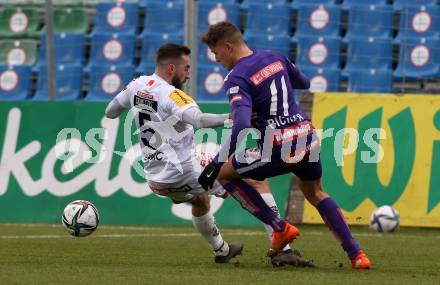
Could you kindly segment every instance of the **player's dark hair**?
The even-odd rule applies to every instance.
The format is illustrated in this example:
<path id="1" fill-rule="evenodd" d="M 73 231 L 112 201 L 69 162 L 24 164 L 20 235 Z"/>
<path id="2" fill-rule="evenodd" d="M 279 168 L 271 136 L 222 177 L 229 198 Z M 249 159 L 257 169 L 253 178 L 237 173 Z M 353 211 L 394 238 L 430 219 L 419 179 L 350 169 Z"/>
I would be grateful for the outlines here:
<path id="1" fill-rule="evenodd" d="M 239 43 L 244 42 L 242 34 L 239 28 L 238 28 L 233 24 L 227 21 L 223 21 L 209 27 L 207 32 L 202 38 L 202 42 L 206 44 L 211 47 L 215 47 L 218 43 L 226 41 L 233 42 L 237 42 Z"/>
<path id="2" fill-rule="evenodd" d="M 160 47 L 157 52 L 156 59 L 156 63 L 158 64 L 170 59 L 178 59 L 183 55 L 190 55 L 191 51 L 190 50 L 187 46 L 170 43 L 168 43 L 161 46 Z"/>

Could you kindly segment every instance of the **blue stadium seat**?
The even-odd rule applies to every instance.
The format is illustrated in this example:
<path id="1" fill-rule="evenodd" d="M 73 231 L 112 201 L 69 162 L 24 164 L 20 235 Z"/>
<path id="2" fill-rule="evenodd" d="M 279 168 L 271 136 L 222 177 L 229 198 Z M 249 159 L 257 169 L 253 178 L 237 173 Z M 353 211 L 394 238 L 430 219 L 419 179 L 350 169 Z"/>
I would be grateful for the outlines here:
<path id="1" fill-rule="evenodd" d="M 59 64 L 68 65 L 81 65 L 83 60 L 85 36 L 80 34 L 71 34 L 59 33 L 54 35 L 55 62 L 58 66 Z M 46 64 L 46 39 L 44 35 L 40 37 L 39 60 L 37 64 L 38 66 Z"/>
<path id="2" fill-rule="evenodd" d="M 381 5 L 386 5 L 388 4 L 388 0 L 343 0 L 342 7 L 343 10 L 349 10 L 353 7 L 351 6 L 368 5 L 376 5 L 374 6 Z"/>
<path id="3" fill-rule="evenodd" d="M 292 8 L 294 9 L 298 9 L 301 5 L 328 5 L 337 4 L 337 1 L 335 0 L 293 0 L 292 4 Z"/>
<path id="4" fill-rule="evenodd" d="M 302 5 L 299 7 L 297 25 L 296 36 L 340 36 L 341 10 L 339 6 L 335 5 Z"/>
<path id="5" fill-rule="evenodd" d="M 297 59 L 296 63 L 301 67 L 326 68 L 339 68 L 340 63 L 341 47 L 341 40 L 337 38 L 309 37 L 302 37 L 298 39 L 297 51 Z"/>
<path id="6" fill-rule="evenodd" d="M 163 0 L 139 0 L 139 6 L 142 8 L 148 7 L 148 5 L 154 2 L 163 2 Z M 169 2 L 180 3 L 184 4 L 185 0 L 165 0 Z"/>
<path id="7" fill-rule="evenodd" d="M 197 101 L 228 101 L 228 97 L 223 90 L 223 84 L 224 78 L 227 74 L 226 70 L 222 68 L 218 65 L 214 67 L 215 66 L 205 66 L 201 65 L 198 69 L 197 92 Z"/>
<path id="8" fill-rule="evenodd" d="M 311 84 L 310 91 L 313 92 L 336 92 L 340 91 L 340 82 L 341 78 L 339 69 L 330 69 L 318 68 L 300 67 L 301 71 L 310 79 Z"/>
<path id="9" fill-rule="evenodd" d="M 62 65 L 57 65 L 56 68 L 56 84 L 56 100 L 76 100 L 81 97 L 82 87 L 82 66 Z M 33 99 L 36 100 L 48 100 L 47 66 L 41 66 L 38 73 L 38 77 L 37 90 Z"/>
<path id="10" fill-rule="evenodd" d="M 391 70 L 376 70 L 372 69 L 370 70 L 358 70 L 350 71 L 348 77 L 348 92 L 371 93 L 392 93 L 392 88 L 393 78 Z"/>
<path id="11" fill-rule="evenodd" d="M 130 66 L 95 66 L 91 68 L 89 84 L 89 91 L 84 99 L 88 101 L 109 101 L 116 95 L 133 79 L 134 73 L 134 68 Z"/>
<path id="12" fill-rule="evenodd" d="M 373 5 L 366 5 L 362 6 L 358 5 L 352 5 L 349 10 L 349 16 L 347 28 L 347 33 L 345 37 L 347 39 L 355 37 L 372 37 L 379 38 L 377 37 L 389 38 L 392 36 L 393 14 L 393 10 L 390 5 L 381 5 L 377 6 Z"/>
<path id="13" fill-rule="evenodd" d="M 392 55 L 393 47 L 391 39 L 378 38 L 353 38 L 348 42 L 347 63 L 342 76 L 348 76 L 348 72 L 355 70 L 375 69 L 376 70 L 391 70 L 392 66 Z"/>
<path id="14" fill-rule="evenodd" d="M 281 35 L 249 34 L 245 33 L 245 40 L 251 49 L 260 50 L 266 50 L 268 49 L 277 51 L 289 58 L 290 56 L 291 43 L 290 38 L 286 35 Z"/>
<path id="15" fill-rule="evenodd" d="M 393 75 L 398 78 L 404 77 L 415 78 L 434 78 L 440 76 L 440 54 L 439 50 L 440 44 L 440 39 L 436 38 L 409 38 L 405 40 L 405 44 L 400 46 L 398 65 Z"/>
<path id="16" fill-rule="evenodd" d="M 199 2 L 198 7 L 198 21 L 197 25 L 199 34 L 206 32 L 209 26 L 217 23 L 223 21 L 228 21 L 236 25 L 236 26 L 240 26 L 240 4 L 233 2 L 229 3 L 225 3 L 220 1 L 209 1 Z"/>
<path id="17" fill-rule="evenodd" d="M 401 10 L 408 6 L 417 5 L 417 6 L 422 5 L 434 5 L 439 1 L 435 0 L 394 0 L 393 3 L 393 8 L 396 10 Z"/>
<path id="18" fill-rule="evenodd" d="M 121 65 L 130 66 L 134 64 L 135 52 L 135 35 L 125 34 L 93 34 L 91 40 L 91 46 L 90 61 L 88 66 L 86 70 L 88 72 L 90 67 L 94 65 Z"/>
<path id="19" fill-rule="evenodd" d="M 21 65 L 19 66 L 12 66 L 0 65 L 0 100 L 22 100 L 27 99 L 29 95 L 31 90 L 32 74 L 32 70 L 30 66 Z"/>
<path id="20" fill-rule="evenodd" d="M 290 31 L 291 19 L 291 11 L 290 7 L 286 4 L 265 4 L 253 3 L 249 5 L 246 29 L 245 33 L 252 34 L 259 34 L 263 33 L 281 35 L 288 35 Z"/>
<path id="21" fill-rule="evenodd" d="M 153 73 L 155 68 L 156 62 L 156 53 L 160 46 L 166 43 L 184 44 L 184 39 L 182 35 L 166 34 L 155 34 L 148 37 L 142 37 L 141 39 L 142 47 L 140 56 L 141 60 L 136 70 L 137 73 L 145 74 L 149 74 Z"/>
<path id="22" fill-rule="evenodd" d="M 146 14 L 144 24 L 144 29 L 141 36 L 145 36 L 153 34 L 165 34 L 163 33 L 172 34 L 171 33 L 183 35 L 184 31 L 184 3 L 180 2 L 162 1 L 158 2 L 150 2 L 146 8 Z"/>
<path id="23" fill-rule="evenodd" d="M 440 37 L 440 6 L 429 5 L 425 6 L 421 5 L 419 6 L 409 6 L 401 11 L 399 27 L 399 31 L 397 36 L 395 42 L 398 43 L 404 38 L 423 37 Z"/>
<path id="24" fill-rule="evenodd" d="M 249 5 L 256 3 L 261 4 L 269 4 L 267 3 L 276 4 L 287 4 L 288 1 L 286 0 L 249 0 L 244 0 L 241 5 L 241 9 L 243 10 L 247 10 L 249 9 Z M 204 0 L 207 1 L 212 1 L 210 0 Z"/>
<path id="25" fill-rule="evenodd" d="M 93 30 L 93 33 L 97 33 L 101 34 L 106 33 L 122 33 L 133 34 L 137 33 L 138 22 L 139 16 L 139 8 L 137 3 L 122 3 L 119 2 L 115 3 L 98 3 L 96 7 L 96 13 L 95 22 Z"/>

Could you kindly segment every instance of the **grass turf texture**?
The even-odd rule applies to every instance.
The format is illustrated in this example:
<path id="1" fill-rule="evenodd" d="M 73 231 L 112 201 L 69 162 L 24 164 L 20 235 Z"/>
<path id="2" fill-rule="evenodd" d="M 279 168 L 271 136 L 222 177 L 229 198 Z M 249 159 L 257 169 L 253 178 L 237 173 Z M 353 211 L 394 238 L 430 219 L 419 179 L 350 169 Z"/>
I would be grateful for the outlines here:
<path id="1" fill-rule="evenodd" d="M 119 227 L 101 226 L 91 236 L 80 238 L 70 237 L 60 225 L 24 225 L 0 224 L 0 284 L 192 284 L 322 284 L 439 284 L 440 274 L 438 267 L 438 259 L 440 255 L 440 229 L 428 229 L 402 228 L 399 232 L 387 235 L 374 233 L 366 227 L 354 227 L 353 232 L 373 262 L 374 268 L 368 271 L 358 271 L 352 270 L 346 257 L 327 228 L 323 226 L 300 226 L 301 236 L 294 243 L 295 248 L 299 248 L 305 257 L 314 259 L 319 268 L 296 268 L 292 267 L 274 268 L 270 265 L 264 255 L 268 242 L 262 228 L 222 228 L 223 235 L 227 241 L 243 240 L 245 244 L 244 253 L 229 264 L 213 264 L 213 256 L 206 242 L 190 227 Z"/>

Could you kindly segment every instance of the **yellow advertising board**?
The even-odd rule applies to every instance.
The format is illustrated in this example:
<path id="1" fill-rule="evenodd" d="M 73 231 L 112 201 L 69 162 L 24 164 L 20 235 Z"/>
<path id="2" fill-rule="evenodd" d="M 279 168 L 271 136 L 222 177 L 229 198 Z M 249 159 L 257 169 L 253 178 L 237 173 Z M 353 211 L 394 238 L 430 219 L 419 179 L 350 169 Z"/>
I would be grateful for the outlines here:
<path id="1" fill-rule="evenodd" d="M 401 226 L 412 226 L 440 227 L 440 95 L 402 95 L 335 93 L 315 94 L 313 110 L 313 124 L 319 131 L 321 138 L 321 159 L 323 167 L 323 184 L 325 191 L 333 197 L 342 209 L 349 224 L 368 224 L 373 210 L 380 205 L 391 205 L 400 212 Z M 322 223 L 320 216 L 314 207 L 306 203 L 304 211 L 304 223 Z"/>

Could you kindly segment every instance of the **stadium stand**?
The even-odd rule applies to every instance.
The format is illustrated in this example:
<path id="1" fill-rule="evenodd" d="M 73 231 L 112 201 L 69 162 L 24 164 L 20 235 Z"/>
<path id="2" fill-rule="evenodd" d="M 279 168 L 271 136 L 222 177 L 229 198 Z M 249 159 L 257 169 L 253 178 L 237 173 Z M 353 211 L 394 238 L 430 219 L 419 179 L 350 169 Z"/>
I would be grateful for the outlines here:
<path id="1" fill-rule="evenodd" d="M 368 70 L 372 69 L 379 70 L 386 70 L 390 71 L 392 68 L 392 53 L 393 49 L 392 40 L 389 38 L 374 38 L 371 37 L 367 38 L 351 38 L 348 43 L 347 62 L 342 75 L 346 77 L 350 71 L 357 70 Z"/>
<path id="2" fill-rule="evenodd" d="M 247 21 L 246 28 L 246 34 L 260 34 L 283 35 L 289 35 L 290 30 L 291 18 L 291 12 L 290 7 L 286 4 L 275 4 L 269 3 L 265 4 L 255 3 L 249 4 Z"/>
<path id="3" fill-rule="evenodd" d="M 91 38 L 91 48 L 89 66 L 85 69 L 87 73 L 91 67 L 97 65 L 107 65 L 130 66 L 134 66 L 135 52 L 135 41 L 136 39 L 135 35 L 127 34 L 93 34 Z"/>
<path id="4" fill-rule="evenodd" d="M 76 6 L 81 5 L 86 2 L 88 1 L 86 0 L 52 0 L 54 6 Z M 34 0 L 32 1 L 34 5 L 43 5 L 45 4 L 45 0 Z"/>
<path id="5" fill-rule="evenodd" d="M 14 37 L 29 37 L 38 36 L 39 32 L 40 24 L 40 16 L 38 11 L 32 8 L 28 7 L 18 7 L 6 6 L 0 12 L 0 37 L 5 37 L 9 38 Z"/>
<path id="6" fill-rule="evenodd" d="M 354 70 L 349 72 L 348 79 L 348 92 L 371 93 L 392 93 L 392 88 L 393 76 L 391 70 L 378 70 L 372 69 L 370 70 Z"/>
<path id="7" fill-rule="evenodd" d="M 75 100 L 80 98 L 82 89 L 82 67 L 73 65 L 56 65 L 55 84 L 56 96 L 57 100 Z M 33 99 L 36 100 L 48 100 L 47 66 L 40 66 L 38 77 L 37 90 Z"/>
<path id="8" fill-rule="evenodd" d="M 389 1 L 387 0 L 343 0 L 342 7 L 343 10 L 348 10 L 352 9 L 353 6 L 359 6 L 364 5 L 368 6 L 373 5 L 377 6 L 380 5 L 387 5 Z"/>
<path id="9" fill-rule="evenodd" d="M 57 65 L 61 64 L 66 65 L 82 65 L 84 53 L 85 41 L 85 36 L 80 34 L 74 34 L 58 33 L 54 35 L 54 50 L 55 54 L 54 58 Z M 46 38 L 44 34 L 40 38 L 39 59 L 37 65 L 40 66 L 46 64 Z"/>
<path id="10" fill-rule="evenodd" d="M 400 51 L 398 65 L 393 75 L 398 78 L 407 77 L 413 79 L 424 78 L 422 79 L 439 78 L 440 76 L 440 51 L 439 53 L 440 42 L 440 38 L 409 38 L 405 40 L 405 44 L 400 44 Z"/>
<path id="11" fill-rule="evenodd" d="M 0 5 L 4 5 L 19 4 L 27 4 L 25 5 L 33 4 L 33 0 L 0 0 Z"/>
<path id="12" fill-rule="evenodd" d="M 238 26 L 240 25 L 240 8 L 239 4 L 232 1 L 230 3 L 223 1 L 203 1 L 198 4 L 198 16 L 197 20 L 198 22 L 197 27 L 198 25 L 197 33 L 200 34 L 205 32 L 209 26 L 218 23 L 216 22 L 226 21 L 226 20 L 231 22 Z"/>
<path id="13" fill-rule="evenodd" d="M 415 5 L 419 6 L 420 5 L 434 5 L 438 3 L 438 1 L 436 0 L 394 0 L 393 3 L 393 8 L 396 10 L 401 10 L 408 6 Z"/>
<path id="14" fill-rule="evenodd" d="M 268 0 L 270 1 L 264 0 L 243 0 L 243 1 L 241 4 L 241 9 L 244 10 L 248 10 L 250 4 L 269 4 L 267 3 L 276 4 L 281 4 L 285 5 L 289 3 L 288 2 L 287 0 Z M 204 1 L 208 1 L 210 0 L 206 0 Z"/>
<path id="15" fill-rule="evenodd" d="M 328 5 L 335 4 L 338 2 L 335 0 L 293 0 L 292 4 L 292 8 L 294 9 L 298 9 L 300 5 L 307 5 L 309 4 L 314 5 Z"/>
<path id="16" fill-rule="evenodd" d="M 97 65 L 92 67 L 90 72 L 89 79 L 89 84 L 88 93 L 84 99 L 90 101 L 109 101 L 120 91 L 133 79 L 134 73 L 134 67 L 130 66 Z"/>
<path id="17" fill-rule="evenodd" d="M 405 7 L 400 16 L 399 31 L 395 40 L 396 43 L 400 43 L 404 38 L 410 38 L 431 37 L 440 38 L 440 6 L 428 5 L 427 6 L 423 5 L 415 6 L 411 6 Z"/>
<path id="18" fill-rule="evenodd" d="M 198 68 L 197 97 L 197 101 L 210 101 L 208 102 L 217 101 L 227 101 L 228 99 L 223 90 L 223 82 L 225 77 L 227 73 L 224 69 L 218 66 L 201 66 Z"/>
<path id="19" fill-rule="evenodd" d="M 353 5 L 349 7 L 348 13 L 349 15 L 348 19 L 347 32 L 345 38 L 346 40 L 355 37 L 373 37 L 377 38 L 381 37 L 386 38 L 392 38 L 393 11 L 391 5 L 382 5 L 378 6 L 372 5 Z"/>
<path id="20" fill-rule="evenodd" d="M 0 65 L 34 65 L 37 60 L 37 41 L 30 39 L 0 39 Z"/>
<path id="21" fill-rule="evenodd" d="M 134 1 L 139 2 L 139 6 L 142 8 L 143 8 L 147 7 L 150 3 L 155 2 L 163 2 L 163 0 L 136 0 Z M 185 0 L 166 0 L 166 2 L 170 2 L 184 4 Z M 227 0 L 227 2 L 233 1 L 234 2 L 236 1 L 232 0 Z M 207 0 L 206 2 L 212 2 L 212 0 Z M 200 1 L 198 2 L 205 2 L 204 0 Z M 219 2 L 223 2 L 225 1 L 221 1 Z"/>
<path id="22" fill-rule="evenodd" d="M 358 74 L 369 76 L 373 69 L 372 82 L 382 75 L 387 79 L 378 83 L 379 89 L 372 88 L 373 92 L 405 91 L 436 92 L 440 90 L 440 61 L 439 56 L 440 42 L 440 2 L 433 0 L 279 0 L 199 0 L 197 34 L 199 38 L 209 25 L 225 19 L 231 21 L 243 29 L 246 41 L 252 49 L 276 49 L 289 58 L 314 79 L 312 90 L 343 91 L 350 90 L 360 91 L 365 82 L 360 82 Z M 184 0 L 128 0 L 124 1 L 104 0 L 53 0 L 55 64 L 64 66 L 64 70 L 75 70 L 80 66 L 81 85 L 77 94 L 88 89 L 87 100 L 106 100 L 110 97 L 103 90 L 99 79 L 94 78 L 95 74 L 107 72 L 113 68 L 118 72 L 144 74 L 154 73 L 156 49 L 165 42 L 184 43 Z M 32 93 L 43 94 L 46 66 L 46 47 L 44 9 L 45 0 L 0 0 L 0 63 L 7 72 L 4 77 L 6 86 L 15 78 L 13 74 L 22 72 L 18 65 L 26 65 L 22 73 L 31 68 L 32 74 L 24 75 L 27 79 L 24 89 L 17 85 L 13 90 L 18 90 L 20 95 L 11 97 L 11 92 L 0 91 L 8 98 L 30 98 Z M 205 45 L 199 43 L 197 52 L 193 50 L 193 55 L 198 57 L 198 89 L 203 100 L 226 101 L 226 97 L 215 92 L 220 76 L 225 76 L 226 72 L 215 60 L 214 56 Z M 108 92 L 117 80 L 111 75 L 106 86 Z M 391 72 L 393 76 L 392 88 L 387 83 Z M 87 88 L 95 85 L 95 92 Z M 82 99 L 80 94 L 71 97 Z M 395 88 L 404 81 L 403 87 Z"/>
<path id="23" fill-rule="evenodd" d="M 182 35 L 168 34 L 153 34 L 148 37 L 139 37 L 142 45 L 140 58 L 140 62 L 136 70 L 136 73 L 146 74 L 150 74 L 154 72 L 155 63 L 156 59 L 156 52 L 158 48 L 162 45 L 166 43 L 171 43 L 182 44 L 184 43 L 184 39 Z"/>
<path id="24" fill-rule="evenodd" d="M 251 49 L 260 50 L 268 49 L 277 51 L 286 56 L 286 57 L 290 57 L 290 39 L 288 35 L 283 35 L 249 34 L 245 33 L 245 39 Z"/>
<path id="25" fill-rule="evenodd" d="M 137 33 L 138 29 L 139 11 L 139 7 L 137 3 L 122 3 L 118 2 L 116 3 L 98 3 L 96 6 L 96 11 L 95 24 L 93 29 L 93 33 L 101 34 L 108 33 L 112 34 L 116 33 L 121 34 L 123 33 L 128 34 L 133 34 Z"/>
<path id="26" fill-rule="evenodd" d="M 180 2 L 170 2 L 163 1 L 159 2 L 149 2 L 146 8 L 146 14 L 144 24 L 144 28 L 142 32 L 142 37 L 147 37 L 152 34 L 176 34 L 183 35 L 184 29 L 184 4 Z"/>
<path id="27" fill-rule="evenodd" d="M 0 65 L 0 100 L 23 100 L 28 98 L 31 92 L 31 73 L 32 71 L 30 66 L 20 65 L 22 66 L 12 66 Z"/>
<path id="28" fill-rule="evenodd" d="M 88 29 L 88 16 L 86 11 L 82 8 L 66 8 L 55 8 L 53 12 L 54 32 L 60 33 L 64 32 L 65 33 L 74 33 L 85 34 Z"/>
<path id="29" fill-rule="evenodd" d="M 306 67 L 301 69 L 304 73 L 310 80 L 311 85 L 309 90 L 312 92 L 335 92 L 340 91 L 340 84 L 341 78 L 339 69 L 315 68 Z"/>
<path id="30" fill-rule="evenodd" d="M 336 5 L 300 5 L 298 12 L 298 18 L 296 28 L 296 36 L 324 36 L 328 37 L 331 36 L 333 37 L 340 36 L 341 16 L 341 10 L 340 6 Z"/>
<path id="31" fill-rule="evenodd" d="M 340 67 L 341 59 L 340 57 L 341 53 L 341 42 L 340 38 L 309 37 L 302 37 L 298 39 L 298 43 L 297 64 L 302 68 L 307 67 L 320 68 L 330 68 L 335 69 Z"/>

